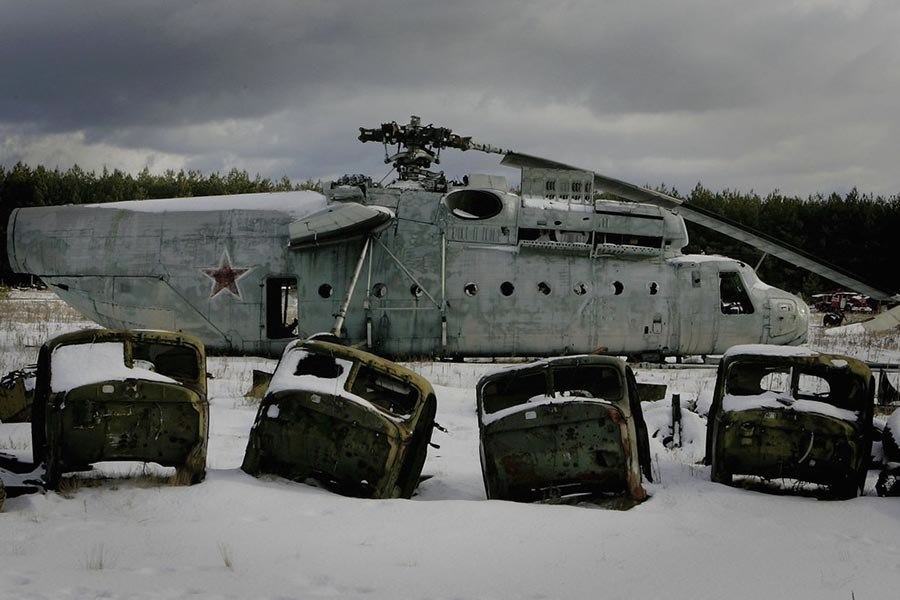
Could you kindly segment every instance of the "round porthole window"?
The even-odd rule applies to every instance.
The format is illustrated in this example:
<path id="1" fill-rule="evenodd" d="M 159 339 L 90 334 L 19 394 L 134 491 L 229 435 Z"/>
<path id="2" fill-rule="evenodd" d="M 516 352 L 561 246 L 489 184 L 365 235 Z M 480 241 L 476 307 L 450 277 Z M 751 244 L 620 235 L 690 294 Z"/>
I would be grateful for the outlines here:
<path id="1" fill-rule="evenodd" d="M 650 295 L 655 295 L 657 294 L 659 290 L 659 286 L 657 282 L 649 282 L 648 287 Z"/>
<path id="2" fill-rule="evenodd" d="M 387 294 L 387 286 L 383 283 L 377 283 L 373 286 L 372 293 L 376 298 L 384 298 Z"/>
<path id="3" fill-rule="evenodd" d="M 540 293 L 544 295 L 549 295 L 551 292 L 551 288 L 548 283 L 542 281 L 542 282 L 538 283 L 538 284 L 537 288 Z"/>
<path id="4" fill-rule="evenodd" d="M 322 298 L 326 299 L 331 297 L 333 293 L 333 287 L 329 284 L 325 283 L 320 285 L 318 289 L 318 295 Z"/>
<path id="5" fill-rule="evenodd" d="M 478 292 L 478 288 L 477 284 L 473 282 L 468 282 L 464 287 L 464 292 L 467 296 L 474 297 Z"/>
<path id="6" fill-rule="evenodd" d="M 614 295 L 620 295 L 622 294 L 624 290 L 624 286 L 621 282 L 617 281 L 613 281 L 613 286 Z"/>
<path id="7" fill-rule="evenodd" d="M 413 284 L 410 288 L 410 292 L 413 297 L 417 299 L 421 297 L 423 294 L 423 290 L 419 285 L 415 284 Z"/>
<path id="8" fill-rule="evenodd" d="M 584 295 L 588 292 L 587 284 L 583 282 L 577 282 L 573 287 L 573 293 L 579 296 Z"/>
<path id="9" fill-rule="evenodd" d="M 501 283 L 500 290 L 503 296 L 509 296 L 514 293 L 515 287 L 511 282 L 508 281 Z"/>

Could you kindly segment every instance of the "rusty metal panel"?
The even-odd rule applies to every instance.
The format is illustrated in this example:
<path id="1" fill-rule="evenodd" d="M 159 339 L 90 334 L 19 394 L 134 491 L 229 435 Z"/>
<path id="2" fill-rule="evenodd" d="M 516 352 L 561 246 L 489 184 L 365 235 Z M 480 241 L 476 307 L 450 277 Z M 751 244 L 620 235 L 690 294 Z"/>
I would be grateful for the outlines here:
<path id="1" fill-rule="evenodd" d="M 621 360 L 609 357 L 582 356 L 543 360 L 533 364 L 505 369 L 483 377 L 476 386 L 483 479 L 488 498 L 522 501 L 561 501 L 618 496 L 641 502 L 647 496 L 641 484 L 642 469 L 649 475 L 646 431 L 635 385 Z"/>
<path id="2" fill-rule="evenodd" d="M 871 452 L 874 380 L 868 367 L 856 359 L 838 355 L 821 354 L 804 349 L 791 350 L 765 345 L 737 346 L 726 353 L 718 370 L 713 402 L 708 416 L 707 443 L 707 460 L 712 466 L 712 480 L 730 484 L 734 475 L 752 475 L 767 479 L 786 478 L 828 486 L 835 498 L 855 497 L 863 486 Z"/>
<path id="3" fill-rule="evenodd" d="M 394 363 L 362 351 L 325 341 L 311 340 L 288 345 L 270 383 L 250 433 L 242 469 L 251 475 L 274 474 L 298 481 L 313 480 L 343 495 L 378 498 L 411 497 L 418 484 L 434 425 L 436 401 L 432 387 L 424 378 Z"/>
<path id="4" fill-rule="evenodd" d="M 55 489 L 64 473 L 81 470 L 94 462 L 119 460 L 152 462 L 176 468 L 176 482 L 197 483 L 205 477 L 209 408 L 206 392 L 206 361 L 202 343 L 191 336 L 172 332 L 99 330 L 93 329 L 59 336 L 45 343 L 40 352 L 32 425 L 32 443 L 35 463 L 43 462 L 46 467 L 46 484 Z M 98 349 L 115 353 L 121 352 L 99 368 L 92 362 Z"/>

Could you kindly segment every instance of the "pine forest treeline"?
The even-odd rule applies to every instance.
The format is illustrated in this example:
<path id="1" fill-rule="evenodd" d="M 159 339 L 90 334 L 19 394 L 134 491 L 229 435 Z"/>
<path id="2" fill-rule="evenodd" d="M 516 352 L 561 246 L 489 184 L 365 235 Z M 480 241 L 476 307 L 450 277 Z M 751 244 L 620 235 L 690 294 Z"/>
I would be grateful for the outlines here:
<path id="1" fill-rule="evenodd" d="M 715 192 L 698 185 L 688 195 L 681 195 L 677 191 L 662 189 L 689 202 L 765 232 L 858 275 L 862 279 L 890 291 L 900 290 L 900 269 L 896 266 L 900 253 L 900 196 L 880 197 L 863 194 L 854 189 L 846 194 L 817 195 L 803 198 L 773 193 L 765 196 L 728 190 Z M 86 171 L 76 166 L 66 170 L 31 167 L 20 163 L 9 167 L 0 166 L 0 282 L 19 283 L 25 280 L 11 273 L 6 254 L 6 229 L 10 212 L 17 207 L 108 202 L 128 200 L 284 191 L 321 188 L 316 181 L 293 182 L 286 177 L 274 180 L 234 169 L 226 174 L 214 173 L 207 175 L 191 170 L 154 174 L 146 169 L 135 175 L 118 170 Z M 835 285 L 769 256 L 760 264 L 759 275 L 767 283 L 808 296 L 816 292 L 836 289 Z M 756 265 L 761 255 L 759 251 L 718 233 L 687 223 L 691 242 L 684 252 L 726 255 Z"/>

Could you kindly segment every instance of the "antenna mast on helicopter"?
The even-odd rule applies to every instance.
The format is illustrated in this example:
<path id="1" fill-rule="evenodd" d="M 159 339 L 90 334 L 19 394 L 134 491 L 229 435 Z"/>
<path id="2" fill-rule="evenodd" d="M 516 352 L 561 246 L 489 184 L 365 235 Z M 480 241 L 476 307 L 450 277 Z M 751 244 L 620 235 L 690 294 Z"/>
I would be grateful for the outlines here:
<path id="1" fill-rule="evenodd" d="M 447 183 L 444 173 L 429 170 L 433 164 L 440 164 L 440 154 L 442 149 L 451 148 L 463 151 L 474 150 L 488 153 L 505 154 L 506 150 L 473 141 L 471 136 L 465 137 L 453 133 L 449 128 L 436 127 L 432 124 L 422 126 L 420 117 L 412 115 L 408 124 L 401 125 L 396 122 L 384 123 L 378 128 L 367 129 L 361 127 L 358 139 L 362 142 L 382 142 L 385 149 L 384 163 L 392 165 L 397 170 L 399 181 L 418 181 L 427 189 L 433 191 L 446 191 Z M 389 146 L 395 146 L 392 155 Z"/>

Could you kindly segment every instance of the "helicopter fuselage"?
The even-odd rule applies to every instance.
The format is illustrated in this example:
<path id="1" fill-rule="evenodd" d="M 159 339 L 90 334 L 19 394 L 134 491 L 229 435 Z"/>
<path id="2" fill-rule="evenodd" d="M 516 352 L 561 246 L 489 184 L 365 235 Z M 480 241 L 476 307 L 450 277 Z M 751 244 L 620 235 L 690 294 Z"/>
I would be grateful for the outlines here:
<path id="1" fill-rule="evenodd" d="M 428 191 L 411 181 L 388 187 L 336 186 L 325 193 L 295 192 L 18 209 L 10 217 L 8 247 L 13 269 L 38 275 L 62 298 L 96 323 L 109 327 L 182 330 L 200 337 L 212 351 L 276 355 L 293 339 L 331 329 L 348 293 L 347 311 L 341 332 L 349 343 L 366 345 L 380 354 L 395 357 L 539 356 L 589 352 L 656 356 L 721 353 L 736 343 L 800 344 L 806 340 L 808 308 L 797 296 L 763 284 L 750 266 L 726 257 L 680 254 L 688 238 L 682 217 L 656 206 L 600 199 L 566 181 L 567 194 L 528 195 L 527 173 L 523 173 L 523 194 L 510 193 L 501 177 L 477 176 L 446 193 Z M 325 207 L 344 202 L 388 208 L 396 217 L 379 233 L 292 245 L 290 224 Z"/>

